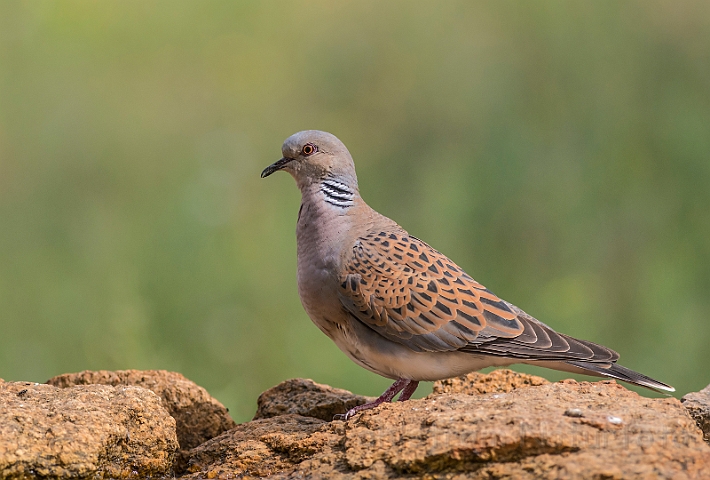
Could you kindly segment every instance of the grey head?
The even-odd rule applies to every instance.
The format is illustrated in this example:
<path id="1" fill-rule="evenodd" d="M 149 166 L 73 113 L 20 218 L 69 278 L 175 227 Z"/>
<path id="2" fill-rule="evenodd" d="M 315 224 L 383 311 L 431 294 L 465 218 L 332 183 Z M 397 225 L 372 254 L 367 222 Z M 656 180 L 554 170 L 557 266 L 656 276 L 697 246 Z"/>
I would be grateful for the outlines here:
<path id="1" fill-rule="evenodd" d="M 321 186 L 325 183 L 327 189 L 331 188 L 335 189 L 340 187 L 354 195 L 358 190 L 357 179 L 352 158 L 344 144 L 335 136 L 327 132 L 315 130 L 306 130 L 294 134 L 286 139 L 282 147 L 282 158 L 262 171 L 261 177 L 264 178 L 279 170 L 288 171 L 294 178 L 299 188 L 303 190 L 315 185 Z"/>

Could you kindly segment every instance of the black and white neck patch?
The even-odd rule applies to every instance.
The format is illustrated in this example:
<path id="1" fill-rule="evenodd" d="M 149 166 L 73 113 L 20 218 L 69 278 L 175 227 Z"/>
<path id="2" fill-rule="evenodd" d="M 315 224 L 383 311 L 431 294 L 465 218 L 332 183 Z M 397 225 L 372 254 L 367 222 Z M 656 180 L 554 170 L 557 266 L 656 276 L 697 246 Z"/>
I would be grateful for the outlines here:
<path id="1" fill-rule="evenodd" d="M 354 193 L 352 189 L 344 183 L 331 179 L 325 179 L 321 184 L 320 190 L 324 195 L 325 201 L 335 206 L 343 208 L 354 206 Z"/>

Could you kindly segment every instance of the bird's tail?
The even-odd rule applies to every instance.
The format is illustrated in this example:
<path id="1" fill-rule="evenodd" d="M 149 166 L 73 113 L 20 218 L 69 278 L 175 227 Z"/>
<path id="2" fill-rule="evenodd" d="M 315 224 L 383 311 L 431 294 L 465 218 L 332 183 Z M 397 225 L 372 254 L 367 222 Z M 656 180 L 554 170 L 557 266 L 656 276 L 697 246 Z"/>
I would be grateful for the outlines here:
<path id="1" fill-rule="evenodd" d="M 605 377 L 612 378 L 633 384 L 645 387 L 660 393 L 676 391 L 673 387 L 632 370 L 612 362 L 596 362 L 576 360 L 560 360 L 556 361 L 529 361 L 523 362 L 530 364 L 567 372 L 585 374 L 600 377 Z"/>
<path id="2" fill-rule="evenodd" d="M 639 385 L 657 391 L 674 392 L 675 390 L 672 386 L 662 383 L 642 374 L 622 366 L 615 363 L 598 363 L 579 361 L 567 361 L 566 363 L 582 370 L 582 372 L 590 375 L 608 377 L 624 381 L 629 383 Z"/>

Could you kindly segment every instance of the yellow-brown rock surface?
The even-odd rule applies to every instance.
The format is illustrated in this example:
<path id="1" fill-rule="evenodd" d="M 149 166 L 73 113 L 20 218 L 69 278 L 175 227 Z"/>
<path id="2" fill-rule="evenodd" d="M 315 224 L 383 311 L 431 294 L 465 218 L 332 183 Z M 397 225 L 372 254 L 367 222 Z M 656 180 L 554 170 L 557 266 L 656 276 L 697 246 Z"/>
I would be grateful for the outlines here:
<path id="1" fill-rule="evenodd" d="M 175 422 L 162 405 L 159 397 L 149 390 L 131 386 L 116 387 L 101 385 L 90 385 L 61 389 L 50 385 L 22 382 L 2 382 L 0 386 L 0 478 L 112 478 L 162 476 L 170 473 L 178 444 L 175 432 Z"/>
<path id="2" fill-rule="evenodd" d="M 710 385 L 709 385 L 703 389 L 703 390 L 685 395 L 682 399 L 683 406 L 687 409 L 689 413 L 695 420 L 704 433 L 704 437 L 706 442 L 710 443 Z"/>
<path id="3" fill-rule="evenodd" d="M 257 401 L 257 411 L 254 420 L 290 414 L 295 414 L 330 421 L 336 414 L 343 414 L 355 406 L 374 400 L 373 398 L 355 395 L 347 391 L 316 383 L 311 380 L 298 378 L 285 381 L 261 394 Z"/>
<path id="4" fill-rule="evenodd" d="M 589 478 L 708 478 L 710 470 L 710 447 L 703 441 L 702 432 L 678 400 L 671 398 L 654 399 L 643 397 L 611 381 L 591 383 L 569 380 L 551 384 L 533 377 L 507 371 L 494 373 L 493 377 L 477 374 L 436 385 L 434 391 L 493 391 L 506 393 L 434 393 L 425 399 L 389 404 L 362 413 L 347 422 L 322 420 L 292 413 L 245 423 L 192 450 L 189 471 L 194 477 L 227 478 L 244 475 L 281 478 L 505 478 L 528 479 Z M 286 387 L 278 389 L 281 396 L 289 396 Z"/>
<path id="5" fill-rule="evenodd" d="M 215 399 L 202 387 L 189 380 L 179 373 L 160 370 L 134 370 L 102 371 L 85 371 L 60 375 L 48 380 L 48 384 L 62 388 L 93 384 L 119 386 L 131 385 L 148 389 L 160 397 L 163 405 L 175 420 L 177 437 L 180 445 L 175 467 L 179 471 L 183 468 L 187 451 L 236 426 L 225 407 Z"/>
<path id="6" fill-rule="evenodd" d="M 234 426 L 220 403 L 180 374 L 158 371 L 82 372 L 53 378 L 50 385 L 0 381 L 0 478 L 142 478 L 147 476 L 173 478 L 241 478 L 245 477 L 379 479 L 411 478 L 450 479 L 658 479 L 710 479 L 710 446 L 702 438 L 708 415 L 706 390 L 685 396 L 683 404 L 674 398 L 645 398 L 611 381 L 590 383 L 570 380 L 554 383 L 532 376 L 499 369 L 489 374 L 474 373 L 434 384 L 433 393 L 424 399 L 384 405 L 359 414 L 348 421 L 330 421 L 332 416 L 369 399 L 303 379 L 289 380 L 261 394 L 255 420 Z M 176 455 L 178 435 L 193 446 Z"/>

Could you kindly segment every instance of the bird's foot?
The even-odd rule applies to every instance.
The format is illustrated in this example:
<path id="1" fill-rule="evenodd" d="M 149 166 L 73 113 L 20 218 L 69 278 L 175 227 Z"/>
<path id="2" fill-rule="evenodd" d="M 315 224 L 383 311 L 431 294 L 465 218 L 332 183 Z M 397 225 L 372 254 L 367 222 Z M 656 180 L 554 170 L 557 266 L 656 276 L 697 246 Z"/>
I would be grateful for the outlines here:
<path id="1" fill-rule="evenodd" d="M 418 381 L 409 380 L 400 378 L 394 383 L 379 397 L 375 401 L 356 406 L 347 411 L 345 414 L 338 414 L 333 417 L 333 420 L 340 420 L 347 421 L 359 412 L 377 407 L 379 405 L 386 402 L 391 402 L 394 397 L 402 390 L 399 401 L 404 401 L 409 399 L 418 386 Z"/>

